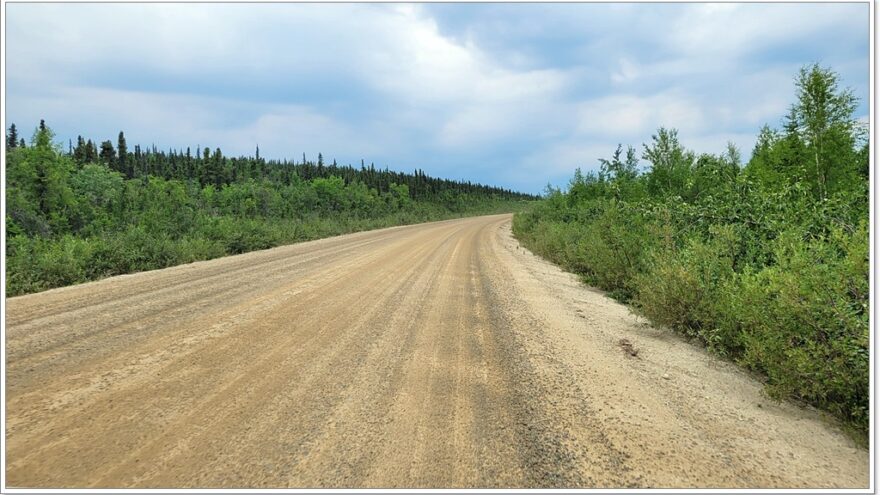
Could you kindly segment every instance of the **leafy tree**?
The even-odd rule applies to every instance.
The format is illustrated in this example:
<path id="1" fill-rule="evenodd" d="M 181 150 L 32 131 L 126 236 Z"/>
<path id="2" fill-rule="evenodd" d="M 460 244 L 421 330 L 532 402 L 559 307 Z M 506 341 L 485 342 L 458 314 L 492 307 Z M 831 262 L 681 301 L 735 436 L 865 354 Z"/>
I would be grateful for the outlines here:
<path id="1" fill-rule="evenodd" d="M 738 170 L 742 163 L 741 153 L 735 143 L 728 141 L 724 156 L 722 158 L 725 164 L 729 166 L 733 170 Z"/>
<path id="2" fill-rule="evenodd" d="M 603 159 L 599 159 L 601 174 L 605 176 L 610 180 L 615 180 L 630 181 L 635 179 L 638 174 L 638 159 L 635 148 L 628 146 L 625 159 L 621 160 L 622 151 L 623 151 L 622 145 L 618 145 L 610 160 Z"/>
<path id="3" fill-rule="evenodd" d="M 90 163 L 85 165 L 71 176 L 70 186 L 73 194 L 77 199 L 78 206 L 75 217 L 76 221 L 72 228 L 76 232 L 88 235 L 99 235 L 108 231 L 112 231 L 115 221 L 115 215 L 121 207 L 120 203 L 124 187 L 124 177 L 119 173 L 99 164 Z"/>
<path id="4" fill-rule="evenodd" d="M 856 106 L 856 99 L 851 90 L 839 88 L 838 75 L 832 70 L 814 64 L 801 69 L 796 79 L 797 101 L 792 108 L 791 122 L 806 145 L 813 165 L 811 177 L 815 182 L 819 198 L 824 200 L 828 195 L 829 181 L 847 173 L 845 159 L 852 157 L 853 137 L 857 122 L 853 116 Z"/>
<path id="5" fill-rule="evenodd" d="M 58 146 L 54 143 L 54 133 L 51 129 L 47 127 L 44 120 L 41 120 L 38 128 L 34 132 L 32 139 L 32 144 L 34 147 L 46 149 L 55 148 Z"/>
<path id="6" fill-rule="evenodd" d="M 674 129 L 668 129 L 661 127 L 656 134 L 652 136 L 651 145 L 645 143 L 642 158 L 651 163 L 651 168 L 647 175 L 647 187 L 649 192 L 656 196 L 669 195 L 674 196 L 683 194 L 687 186 L 688 177 L 695 161 L 694 153 L 685 149 L 678 140 L 678 131 Z"/>
<path id="7" fill-rule="evenodd" d="M 513 230 L 521 242 L 617 298 L 631 303 L 640 314 L 706 345 L 712 351 L 766 376 L 767 392 L 774 397 L 792 397 L 828 411 L 866 435 L 869 427 L 869 170 L 869 150 L 862 128 L 854 118 L 855 100 L 849 90 L 839 90 L 837 74 L 813 64 L 801 70 L 796 79 L 796 100 L 778 129 L 762 126 L 750 160 L 743 169 L 739 150 L 731 143 L 719 154 L 694 154 L 679 143 L 676 131 L 661 128 L 644 147 L 643 156 L 652 166 L 643 174 L 623 161 L 620 145 L 609 160 L 600 160 L 599 176 L 577 169 L 566 192 L 549 188 L 544 200 L 514 217 Z"/>

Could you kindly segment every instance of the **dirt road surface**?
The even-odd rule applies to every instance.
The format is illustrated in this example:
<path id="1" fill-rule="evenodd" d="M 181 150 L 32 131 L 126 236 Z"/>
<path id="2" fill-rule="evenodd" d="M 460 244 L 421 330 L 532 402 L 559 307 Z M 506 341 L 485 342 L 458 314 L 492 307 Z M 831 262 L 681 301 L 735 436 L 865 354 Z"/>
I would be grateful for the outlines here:
<path id="1" fill-rule="evenodd" d="M 519 247 L 511 235 L 509 214 L 359 233 L 145 273 L 129 275 L 7 300 L 6 483 L 17 487 L 868 487 L 869 455 L 814 412 L 766 400 L 757 381 L 664 330 L 651 328 L 617 303 Z"/>

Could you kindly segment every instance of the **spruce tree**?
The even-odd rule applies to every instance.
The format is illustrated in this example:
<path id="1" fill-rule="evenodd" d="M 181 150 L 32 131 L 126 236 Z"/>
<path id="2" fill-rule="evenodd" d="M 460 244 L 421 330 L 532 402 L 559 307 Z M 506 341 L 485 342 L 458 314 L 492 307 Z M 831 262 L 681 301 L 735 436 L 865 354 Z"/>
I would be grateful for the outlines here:
<path id="1" fill-rule="evenodd" d="M 77 144 L 74 150 L 74 159 L 77 163 L 81 164 L 85 163 L 86 147 L 85 141 L 80 134 L 77 139 Z"/>
<path id="2" fill-rule="evenodd" d="M 18 136 L 17 129 L 14 123 L 12 123 L 9 128 L 9 130 L 6 143 L 7 149 L 13 149 L 17 147 L 18 143 Z"/>
<path id="3" fill-rule="evenodd" d="M 112 168 L 114 164 L 115 152 L 111 141 L 106 140 L 101 143 L 100 157 L 103 163 Z"/>
<path id="4" fill-rule="evenodd" d="M 210 161 L 210 169 L 209 180 L 219 189 L 225 181 L 224 172 L 223 168 L 224 160 L 222 153 L 219 147 L 216 148 Z"/>
<path id="5" fill-rule="evenodd" d="M 133 175 L 133 170 L 128 166 L 127 153 L 127 146 L 126 141 L 124 135 L 122 131 L 120 131 L 118 137 L 117 149 L 118 157 L 118 169 L 124 173 L 128 175 Z"/>

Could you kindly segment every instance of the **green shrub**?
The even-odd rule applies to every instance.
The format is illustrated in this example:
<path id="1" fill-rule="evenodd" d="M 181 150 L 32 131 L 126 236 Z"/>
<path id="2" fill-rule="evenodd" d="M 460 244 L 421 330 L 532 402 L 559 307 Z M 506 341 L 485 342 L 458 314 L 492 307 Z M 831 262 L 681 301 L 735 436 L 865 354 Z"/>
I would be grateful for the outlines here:
<path id="1" fill-rule="evenodd" d="M 868 312 L 868 241 L 867 228 L 865 223 L 851 234 L 836 228 L 828 239 L 805 239 L 795 229 L 782 234 L 775 245 L 777 264 L 742 276 L 738 291 L 731 293 L 730 313 L 724 320 L 726 327 L 738 327 L 745 341 L 740 363 L 767 375 L 769 393 L 778 397 L 792 396 L 828 410 L 861 428 L 868 426 L 869 331 Z"/>
<path id="2" fill-rule="evenodd" d="M 637 293 L 635 304 L 641 313 L 653 321 L 699 339 L 714 351 L 720 354 L 736 353 L 741 345 L 738 334 L 718 327 L 718 316 L 728 302 L 726 296 L 735 277 L 733 262 L 738 239 L 732 226 L 716 226 L 711 228 L 712 236 L 708 242 L 693 237 L 681 251 L 667 248 L 655 251 L 651 261 L 644 272 L 636 276 L 635 284 Z"/>

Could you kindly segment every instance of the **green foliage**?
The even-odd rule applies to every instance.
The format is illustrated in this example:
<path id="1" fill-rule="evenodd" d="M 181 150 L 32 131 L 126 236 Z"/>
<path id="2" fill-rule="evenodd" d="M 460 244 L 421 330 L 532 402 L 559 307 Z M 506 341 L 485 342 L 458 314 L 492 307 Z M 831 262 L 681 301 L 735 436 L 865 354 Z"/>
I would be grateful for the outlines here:
<path id="1" fill-rule="evenodd" d="M 868 426 L 869 329 L 868 312 L 868 234 L 866 220 L 855 232 L 848 232 L 835 228 L 829 237 L 806 239 L 794 228 L 780 236 L 774 244 L 778 263 L 758 271 L 747 271 L 741 275 L 721 323 L 721 328 L 740 328 L 743 350 L 740 359 L 743 364 L 768 376 L 771 393 L 776 396 L 793 396 L 827 409 L 862 429 Z"/>
<path id="2" fill-rule="evenodd" d="M 838 90 L 838 75 L 829 69 L 824 69 L 815 64 L 801 69 L 796 80 L 799 101 L 792 107 L 793 124 L 798 130 L 807 148 L 813 167 L 805 167 L 807 179 L 815 183 L 817 195 L 820 199 L 827 198 L 830 182 L 841 183 L 846 176 L 855 171 L 854 167 L 842 167 L 839 154 L 843 153 L 850 155 L 854 153 L 853 145 L 856 138 L 854 131 L 857 122 L 853 116 L 856 106 L 856 99 L 850 90 Z M 843 163 L 851 164 L 853 160 L 844 160 Z"/>
<path id="3" fill-rule="evenodd" d="M 18 136 L 17 129 L 14 123 L 9 126 L 6 138 L 6 149 L 9 150 L 16 148 L 18 144 L 19 137 Z"/>
<path id="4" fill-rule="evenodd" d="M 607 160 L 601 160 L 599 176 L 577 170 L 565 193 L 549 187 L 545 199 L 514 217 L 514 234 L 531 250 L 583 276 L 586 281 L 632 303 L 635 309 L 651 320 L 688 336 L 711 350 L 765 376 L 770 396 L 795 398 L 829 411 L 860 432 L 868 432 L 869 369 L 868 146 L 852 115 L 856 103 L 850 91 L 838 89 L 837 75 L 815 65 L 804 68 L 796 79 L 797 99 L 779 131 L 763 126 L 749 162 L 743 167 L 738 150 L 731 144 L 722 155 L 696 155 L 682 146 L 675 130 L 661 129 L 644 148 L 643 158 L 651 164 L 643 174 L 634 173 L 636 164 L 621 159 L 622 146 Z"/>
<path id="5" fill-rule="evenodd" d="M 734 262 L 737 251 L 738 240 L 734 226 L 730 225 L 713 226 L 710 238 L 706 241 L 699 236 L 692 237 L 682 249 L 658 249 L 653 252 L 653 258 L 644 271 L 637 276 L 634 285 L 637 291 L 636 305 L 643 314 L 655 322 L 667 326 L 699 340 L 721 355 L 735 352 L 740 346 L 736 335 L 719 331 L 715 326 L 720 311 L 719 304 L 723 301 L 730 282 L 734 276 Z"/>
<path id="6" fill-rule="evenodd" d="M 76 148 L 67 156 L 54 144 L 52 130 L 43 121 L 32 137 L 32 147 L 11 146 L 14 128 L 10 125 L 7 147 L 6 197 L 7 297 L 127 273 L 148 270 L 355 231 L 476 214 L 505 212 L 518 209 L 529 196 L 484 186 L 433 179 L 420 172 L 410 175 L 365 168 L 362 172 L 334 165 L 311 168 L 310 164 L 267 163 L 258 158 L 229 159 L 218 149 L 212 152 L 206 148 L 200 159 L 187 154 L 129 151 L 124 136 L 120 131 L 115 151 L 110 141 L 103 142 L 99 153 L 91 141 L 78 137 Z M 415 196 L 409 184 L 422 192 Z"/>
<path id="7" fill-rule="evenodd" d="M 649 192 L 656 196 L 684 196 L 688 185 L 688 179 L 695 160 L 694 153 L 686 150 L 680 143 L 675 129 L 670 130 L 661 127 L 656 135 L 652 136 L 651 144 L 643 144 L 644 150 L 642 157 L 652 165 L 646 176 L 646 185 Z"/>

